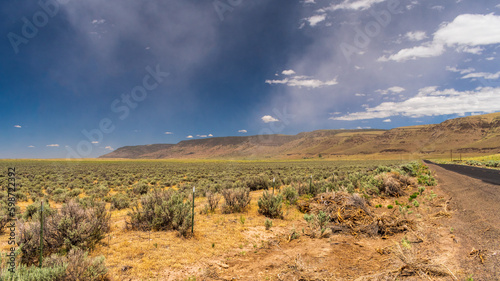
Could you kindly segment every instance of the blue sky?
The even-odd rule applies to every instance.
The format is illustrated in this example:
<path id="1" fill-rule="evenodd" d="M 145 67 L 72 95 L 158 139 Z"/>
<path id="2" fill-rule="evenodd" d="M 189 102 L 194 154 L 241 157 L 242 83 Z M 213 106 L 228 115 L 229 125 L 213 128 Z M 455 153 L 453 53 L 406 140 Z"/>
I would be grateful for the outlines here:
<path id="1" fill-rule="evenodd" d="M 496 1 L 446 0 L 349 0 L 255 1 L 245 0 L 187 1 L 131 0 L 44 0 L 39 1 L 1 1 L 0 6 L 0 93 L 0 158 L 60 158 L 97 157 L 121 146 L 157 143 L 174 143 L 189 139 L 274 133 L 291 134 L 319 129 L 384 128 L 433 123 L 460 116 L 500 111 L 500 4 Z"/>

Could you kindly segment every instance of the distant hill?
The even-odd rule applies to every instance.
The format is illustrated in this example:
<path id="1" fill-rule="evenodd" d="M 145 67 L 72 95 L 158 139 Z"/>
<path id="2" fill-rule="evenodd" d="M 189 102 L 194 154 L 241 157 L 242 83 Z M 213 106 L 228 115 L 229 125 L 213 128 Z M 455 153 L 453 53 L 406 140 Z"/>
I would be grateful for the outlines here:
<path id="1" fill-rule="evenodd" d="M 100 158 L 157 159 L 236 158 L 258 159 L 265 158 L 291 158 L 318 157 L 321 153 L 322 157 L 337 157 L 349 155 L 384 154 L 438 154 L 447 152 L 451 149 L 459 153 L 500 153 L 500 112 L 491 114 L 480 115 L 451 119 L 439 124 L 402 127 L 389 130 L 322 130 L 300 133 L 296 135 L 265 135 L 234 137 L 220 137 L 182 141 L 176 144 L 157 144 L 121 147 L 112 152 L 102 156 Z"/>

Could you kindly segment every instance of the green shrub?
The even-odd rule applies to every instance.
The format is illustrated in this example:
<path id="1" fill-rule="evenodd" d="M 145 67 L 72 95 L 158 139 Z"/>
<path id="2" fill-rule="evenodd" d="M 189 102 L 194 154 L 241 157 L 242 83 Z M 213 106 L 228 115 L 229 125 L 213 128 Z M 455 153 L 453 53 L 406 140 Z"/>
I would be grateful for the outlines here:
<path id="1" fill-rule="evenodd" d="M 84 207 L 74 201 L 68 203 L 63 205 L 60 211 L 52 213 L 44 217 L 44 227 L 43 246 L 45 255 L 49 255 L 53 253 L 65 253 L 74 248 L 78 248 L 92 250 L 98 242 L 102 240 L 110 229 L 110 215 L 107 211 L 104 203 L 94 203 L 92 207 Z M 22 253 L 21 258 L 22 263 L 29 265 L 37 261 L 39 255 L 40 239 L 40 223 L 37 219 L 29 222 L 20 220 L 19 225 L 19 229 L 20 235 L 17 241 Z"/>
<path id="2" fill-rule="evenodd" d="M 289 241 L 296 239 L 297 239 L 301 236 L 300 235 L 296 230 L 295 227 L 293 228 L 289 231 Z"/>
<path id="3" fill-rule="evenodd" d="M 268 189 L 271 185 L 270 181 L 269 180 L 262 177 L 253 177 L 251 178 L 246 180 L 245 185 L 247 187 L 252 191 L 264 189 Z"/>
<path id="4" fill-rule="evenodd" d="M 222 194 L 224 198 L 225 202 L 222 208 L 222 212 L 227 214 L 228 213 L 234 213 L 243 211 L 249 204 L 251 199 L 249 194 L 250 190 L 247 188 L 237 188 L 235 189 L 228 189 L 222 190 Z"/>
<path id="5" fill-rule="evenodd" d="M 133 193 L 137 194 L 138 195 L 143 195 L 148 193 L 150 188 L 148 184 L 143 182 L 138 182 L 133 188 Z"/>
<path id="6" fill-rule="evenodd" d="M 433 175 L 427 174 L 420 174 L 417 179 L 419 184 L 422 184 L 426 186 L 433 186 L 437 185 L 436 181 L 434 177 L 431 176 Z"/>
<path id="7" fill-rule="evenodd" d="M 270 220 L 267 218 L 266 217 L 265 224 L 265 229 L 268 230 L 272 227 L 272 220 Z"/>
<path id="8" fill-rule="evenodd" d="M 88 258 L 88 253 L 80 249 L 76 248 L 71 250 L 66 256 L 61 256 L 53 255 L 44 261 L 44 265 L 52 268 L 65 267 L 64 280 L 73 281 L 85 280 L 92 281 L 103 280 L 106 276 L 108 270 L 105 265 L 105 260 L 103 256 L 92 258 Z"/>
<path id="9" fill-rule="evenodd" d="M 112 208 L 119 210 L 125 209 L 130 207 L 130 200 L 128 196 L 122 193 L 120 193 L 113 195 L 111 198 L 111 204 Z"/>
<path id="10" fill-rule="evenodd" d="M 308 224 L 309 229 L 311 230 L 311 237 L 319 237 L 323 236 L 323 235 L 326 230 L 326 224 L 330 221 L 330 217 L 325 213 L 321 210 L 317 215 L 311 214 L 304 214 L 304 218 Z"/>
<path id="11" fill-rule="evenodd" d="M 392 171 L 392 168 L 385 166 L 377 166 L 375 170 L 374 171 L 375 174 L 380 174 L 390 172 Z"/>
<path id="12" fill-rule="evenodd" d="M 410 176 L 415 177 L 419 172 L 420 167 L 422 166 L 421 163 L 417 162 L 410 162 L 412 163 L 405 164 L 400 167 L 401 169 L 402 170 Z"/>
<path id="13" fill-rule="evenodd" d="M 258 208 L 259 206 L 258 212 L 263 215 L 270 218 L 283 218 L 283 212 L 282 208 L 283 196 L 279 194 L 275 196 L 272 194 L 266 191 L 264 191 L 263 195 L 258 201 Z"/>
<path id="14" fill-rule="evenodd" d="M 294 187 L 290 186 L 288 186 L 283 190 L 283 194 L 284 200 L 290 204 L 291 205 L 295 204 L 297 201 L 299 196 L 298 192 Z"/>
<path id="15" fill-rule="evenodd" d="M 413 203 L 414 206 L 418 208 L 420 205 L 418 201 L 416 200 L 414 200 Z"/>
<path id="16" fill-rule="evenodd" d="M 425 190 L 425 186 L 419 186 L 418 189 L 420 195 L 422 195 Z"/>
<path id="17" fill-rule="evenodd" d="M 40 268 L 37 266 L 27 266 L 22 264 L 17 266 L 14 273 L 10 272 L 5 268 L 2 272 L 0 276 L 0 280 L 5 281 L 58 281 L 69 280 L 65 279 L 66 271 L 66 265 L 57 266 L 53 267 L 45 267 Z"/>
<path id="18" fill-rule="evenodd" d="M 73 189 L 71 191 L 67 192 L 67 195 L 72 198 L 77 197 L 82 193 L 82 190 L 80 188 L 77 188 Z"/>
<path id="19" fill-rule="evenodd" d="M 387 208 L 389 209 L 393 209 L 393 205 L 388 205 Z"/>
<path id="20" fill-rule="evenodd" d="M 16 196 L 17 201 L 27 201 L 28 199 L 26 194 L 20 190 L 19 190 L 15 192 L 14 191 L 15 198 Z"/>
<path id="21" fill-rule="evenodd" d="M 93 259 L 87 257 L 87 253 L 80 249 L 73 249 L 65 256 L 53 255 L 44 260 L 43 267 L 41 268 L 37 266 L 28 266 L 21 264 L 17 266 L 14 273 L 9 272 L 6 268 L 0 273 L 0 280 L 18 281 L 73 281 L 88 280 L 93 281 L 102 280 L 106 279 L 107 269 L 104 262 L 104 257 L 98 257 Z"/>
<path id="22" fill-rule="evenodd" d="M 36 202 L 27 206 L 25 211 L 22 216 L 25 221 L 31 220 L 32 219 L 39 220 L 39 219 L 41 204 L 40 202 Z M 44 216 L 45 217 L 50 216 L 57 212 L 56 210 L 52 209 L 48 203 L 44 202 L 43 212 Z"/>
<path id="23" fill-rule="evenodd" d="M 127 223 L 127 227 L 131 229 L 147 231 L 152 229 L 157 230 L 177 230 L 181 236 L 187 236 L 191 226 L 191 202 L 184 202 L 185 198 L 183 194 L 169 189 L 169 190 L 154 191 L 145 195 L 141 199 L 141 207 L 134 207 L 128 214 L 131 220 Z"/>

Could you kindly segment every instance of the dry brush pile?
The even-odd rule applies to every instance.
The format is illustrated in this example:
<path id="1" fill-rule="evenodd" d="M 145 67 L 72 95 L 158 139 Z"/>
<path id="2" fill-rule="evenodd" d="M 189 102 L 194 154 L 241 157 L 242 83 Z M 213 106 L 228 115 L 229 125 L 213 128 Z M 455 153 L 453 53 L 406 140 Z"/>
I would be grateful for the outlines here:
<path id="1" fill-rule="evenodd" d="M 403 211 L 398 212 L 392 211 L 387 213 L 377 214 L 371 210 L 372 205 L 368 199 L 374 196 L 380 196 L 386 198 L 396 198 L 407 195 L 409 191 L 418 187 L 418 183 L 420 178 L 432 179 L 424 183 L 436 184 L 426 167 L 417 162 L 408 164 L 402 166 L 397 170 L 385 167 L 381 167 L 377 168 L 372 178 L 375 183 L 373 187 L 368 189 L 358 189 L 359 193 L 353 192 L 347 192 L 344 187 L 342 191 L 337 191 L 321 193 L 310 199 L 304 198 L 299 201 L 298 206 L 301 211 L 319 216 L 326 216 L 331 224 L 331 229 L 333 233 L 349 233 L 355 235 L 364 234 L 370 236 L 386 236 L 407 231 L 414 228 L 415 222 L 407 217 Z M 412 194 L 409 199 L 411 201 L 418 195 Z M 401 210 L 406 210 L 407 206 L 400 205 Z M 392 210 L 392 204 L 387 207 Z M 419 203 L 414 200 L 415 206 Z"/>

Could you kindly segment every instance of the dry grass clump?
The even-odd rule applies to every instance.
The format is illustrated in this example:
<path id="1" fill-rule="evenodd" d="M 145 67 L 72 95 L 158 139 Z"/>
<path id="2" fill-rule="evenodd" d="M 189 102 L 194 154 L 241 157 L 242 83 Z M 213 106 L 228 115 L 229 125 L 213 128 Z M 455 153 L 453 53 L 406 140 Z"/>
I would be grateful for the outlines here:
<path id="1" fill-rule="evenodd" d="M 416 186 L 416 180 L 408 175 L 401 174 L 397 172 L 390 172 L 381 174 L 376 177 L 383 182 L 379 188 L 380 192 L 384 193 L 390 196 L 399 197 L 405 195 L 405 190 L 409 187 Z"/>
<path id="2" fill-rule="evenodd" d="M 396 273 L 397 273 L 396 278 L 404 277 L 417 276 L 421 278 L 438 277 L 445 277 L 450 275 L 450 271 L 442 265 L 432 263 L 429 259 L 422 259 L 418 257 L 413 248 L 403 248 L 398 244 L 396 248 L 396 255 L 403 263 L 403 264 Z"/>
<path id="3" fill-rule="evenodd" d="M 221 195 L 218 193 L 207 192 L 207 198 L 209 207 L 211 211 L 215 211 L 215 210 L 218 206 L 219 202 L 221 198 Z"/>
<path id="4" fill-rule="evenodd" d="M 222 212 L 226 214 L 230 213 L 234 213 L 241 212 L 249 205 L 251 199 L 250 194 L 250 189 L 246 188 L 237 188 L 235 189 L 226 189 L 222 191 L 222 195 L 223 195 L 225 202 L 222 208 Z"/>

